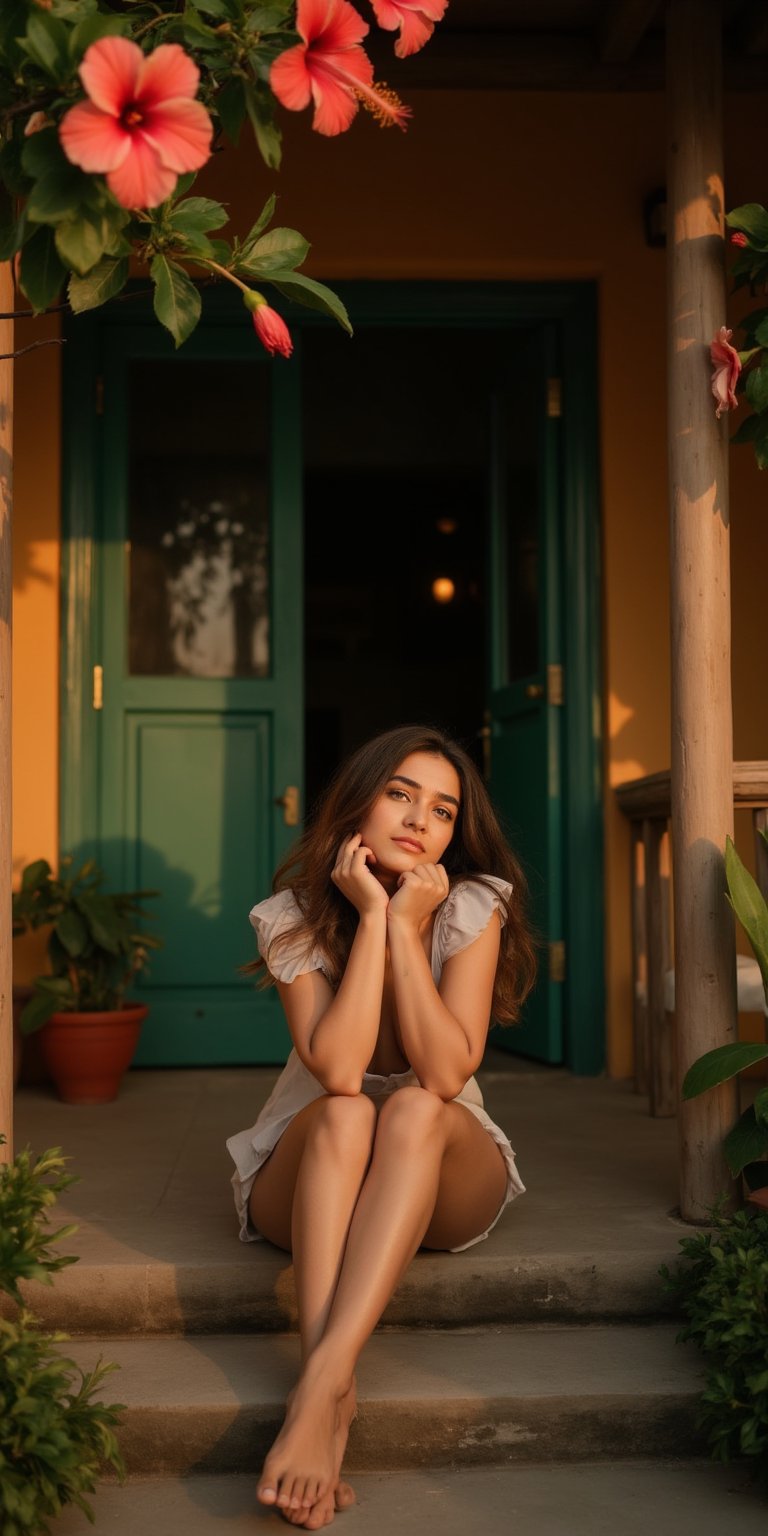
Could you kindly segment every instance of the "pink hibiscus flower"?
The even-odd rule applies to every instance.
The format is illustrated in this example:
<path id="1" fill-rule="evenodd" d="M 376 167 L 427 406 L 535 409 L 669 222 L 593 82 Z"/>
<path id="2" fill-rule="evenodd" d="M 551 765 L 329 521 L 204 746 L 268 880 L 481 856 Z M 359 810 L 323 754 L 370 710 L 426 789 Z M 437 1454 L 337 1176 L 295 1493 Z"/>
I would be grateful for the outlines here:
<path id="1" fill-rule="evenodd" d="M 285 51 L 272 64 L 269 84 L 279 102 L 290 110 L 303 110 L 314 100 L 313 129 L 332 137 L 348 129 L 361 103 L 384 126 L 395 124 L 403 129 L 410 112 L 387 87 L 373 81 L 373 66 L 360 43 L 369 31 L 368 25 L 348 0 L 298 0 L 296 24 L 302 43 Z"/>
<path id="2" fill-rule="evenodd" d="M 155 207 L 173 192 L 179 174 L 199 169 L 211 155 L 212 121 L 202 104 L 194 100 L 199 82 L 199 70 L 179 44 L 162 44 L 146 57 L 137 44 L 117 35 L 96 41 L 86 51 L 79 72 L 89 99 L 68 110 L 59 127 L 60 140 L 67 158 L 87 172 L 105 174 L 110 191 L 121 205 L 128 208 Z"/>
<path id="3" fill-rule="evenodd" d="M 712 392 L 717 402 L 716 416 L 719 418 L 723 412 L 737 407 L 739 403 L 735 391 L 735 387 L 742 367 L 738 352 L 729 342 L 733 331 L 721 325 L 720 331 L 710 344 L 710 357 L 713 367 L 711 383 Z"/>
<path id="4" fill-rule="evenodd" d="M 398 58 L 404 58 L 419 51 L 431 38 L 435 24 L 443 19 L 449 0 L 371 0 L 378 24 L 385 30 L 394 31 L 400 28 L 400 35 L 395 45 L 395 53 Z"/>

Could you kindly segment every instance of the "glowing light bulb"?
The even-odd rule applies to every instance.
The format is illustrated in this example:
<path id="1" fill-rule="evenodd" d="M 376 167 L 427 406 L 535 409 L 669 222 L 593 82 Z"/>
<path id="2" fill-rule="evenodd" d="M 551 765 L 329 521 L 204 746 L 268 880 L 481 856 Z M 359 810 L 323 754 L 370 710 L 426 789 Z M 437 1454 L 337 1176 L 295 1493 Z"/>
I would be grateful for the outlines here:
<path id="1" fill-rule="evenodd" d="M 438 577 L 433 581 L 431 589 L 434 600 L 442 604 L 448 603 L 452 601 L 455 595 L 455 584 L 452 579 L 445 577 Z"/>

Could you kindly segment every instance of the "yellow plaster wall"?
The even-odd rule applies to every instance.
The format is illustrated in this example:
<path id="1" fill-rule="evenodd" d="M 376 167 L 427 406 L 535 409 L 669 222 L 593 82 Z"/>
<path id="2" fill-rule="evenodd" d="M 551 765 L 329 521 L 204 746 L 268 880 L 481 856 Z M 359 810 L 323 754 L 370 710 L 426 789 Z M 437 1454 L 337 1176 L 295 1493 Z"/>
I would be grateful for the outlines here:
<path id="1" fill-rule="evenodd" d="M 645 194 L 664 181 L 663 97 L 628 96 L 415 92 L 410 97 L 415 113 L 407 134 L 381 131 L 365 120 L 334 142 L 310 133 L 308 116 L 285 117 L 285 168 L 277 177 L 268 175 L 250 147 L 220 155 L 200 176 L 196 189 L 229 202 L 233 229 L 244 229 L 271 189 L 279 190 L 278 221 L 300 228 L 314 243 L 307 271 L 325 278 L 595 279 L 598 283 L 603 556 L 608 1064 L 612 1076 L 629 1075 L 632 1066 L 627 829 L 613 802 L 612 785 L 667 764 L 669 696 L 665 437 L 665 256 L 645 244 L 641 208 Z M 16 846 L 18 861 L 53 852 L 56 842 L 57 530 L 58 500 L 56 356 L 33 355 L 19 398 L 17 495 Z M 761 707 L 767 483 L 761 480 L 746 449 L 733 453 L 733 563 L 736 756 L 768 757 L 768 730 Z M 726 143 L 729 205 L 761 197 L 761 166 L 750 145 L 761 143 L 761 100 L 740 97 L 729 104 Z"/>

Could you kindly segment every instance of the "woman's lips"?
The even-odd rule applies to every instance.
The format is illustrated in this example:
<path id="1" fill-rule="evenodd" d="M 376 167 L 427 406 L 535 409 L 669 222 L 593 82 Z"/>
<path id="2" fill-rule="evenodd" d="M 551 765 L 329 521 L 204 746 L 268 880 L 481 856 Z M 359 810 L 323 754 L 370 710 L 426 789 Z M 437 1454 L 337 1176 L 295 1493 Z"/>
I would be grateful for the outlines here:
<path id="1" fill-rule="evenodd" d="M 392 840 L 405 848 L 409 851 L 418 852 L 424 852 L 423 846 L 414 839 L 406 838 L 393 838 Z"/>

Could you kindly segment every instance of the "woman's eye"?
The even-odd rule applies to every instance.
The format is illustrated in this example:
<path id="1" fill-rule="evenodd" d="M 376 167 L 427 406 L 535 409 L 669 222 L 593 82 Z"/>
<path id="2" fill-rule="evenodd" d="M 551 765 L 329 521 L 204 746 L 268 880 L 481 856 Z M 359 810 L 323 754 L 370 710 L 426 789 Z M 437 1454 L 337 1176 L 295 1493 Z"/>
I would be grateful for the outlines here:
<path id="1" fill-rule="evenodd" d="M 438 814 L 441 818 L 445 819 L 450 822 L 453 818 L 451 813 L 447 809 L 443 807 L 436 808 Z"/>
<path id="2" fill-rule="evenodd" d="M 400 798 L 407 799 L 406 792 L 400 789 L 390 789 L 388 793 L 390 797 Z"/>

